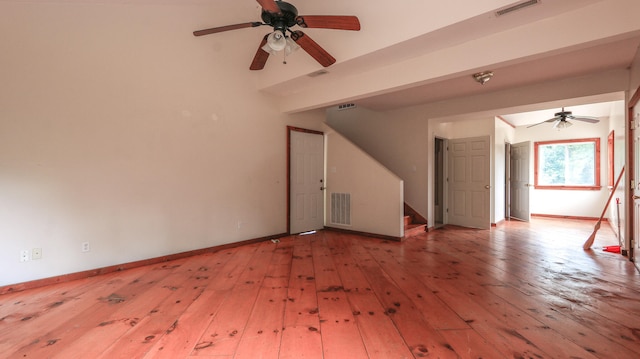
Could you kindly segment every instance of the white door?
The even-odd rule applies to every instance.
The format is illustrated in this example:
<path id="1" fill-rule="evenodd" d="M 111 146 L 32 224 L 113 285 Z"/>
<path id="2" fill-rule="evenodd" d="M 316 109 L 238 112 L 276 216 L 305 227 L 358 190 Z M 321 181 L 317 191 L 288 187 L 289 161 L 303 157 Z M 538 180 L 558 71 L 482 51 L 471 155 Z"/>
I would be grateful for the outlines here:
<path id="1" fill-rule="evenodd" d="M 324 228 L 324 139 L 323 134 L 290 130 L 290 233 L 294 234 Z"/>
<path id="2" fill-rule="evenodd" d="M 448 223 L 468 227 L 486 229 L 490 228 L 490 214 L 491 210 L 490 201 L 490 137 L 484 137 L 449 140 L 449 157 L 448 180 L 449 185 L 448 208 Z"/>
<path id="3" fill-rule="evenodd" d="M 510 159 L 510 193 L 511 197 L 510 208 L 510 217 L 525 221 L 530 221 L 529 197 L 530 193 L 530 149 L 531 144 L 528 140 L 527 142 L 519 143 L 511 146 Z"/>

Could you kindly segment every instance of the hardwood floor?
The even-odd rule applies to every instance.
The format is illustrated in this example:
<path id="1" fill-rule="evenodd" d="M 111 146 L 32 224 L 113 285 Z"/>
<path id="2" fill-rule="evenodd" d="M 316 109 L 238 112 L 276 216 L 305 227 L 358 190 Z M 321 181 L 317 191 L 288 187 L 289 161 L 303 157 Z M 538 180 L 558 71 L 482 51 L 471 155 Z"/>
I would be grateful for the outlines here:
<path id="1" fill-rule="evenodd" d="M 0 357 L 12 358 L 405 358 L 640 358 L 640 278 L 633 264 L 620 255 L 601 251 L 602 246 L 618 244 L 606 224 L 598 232 L 593 251 L 582 251 L 582 245 L 592 232 L 594 222 L 535 218 L 531 223 L 507 222 L 490 230 L 450 228 L 425 233 L 401 243 L 323 230 L 313 235 L 284 237 L 279 243 L 263 242 L 150 266 L 0 296 Z"/>

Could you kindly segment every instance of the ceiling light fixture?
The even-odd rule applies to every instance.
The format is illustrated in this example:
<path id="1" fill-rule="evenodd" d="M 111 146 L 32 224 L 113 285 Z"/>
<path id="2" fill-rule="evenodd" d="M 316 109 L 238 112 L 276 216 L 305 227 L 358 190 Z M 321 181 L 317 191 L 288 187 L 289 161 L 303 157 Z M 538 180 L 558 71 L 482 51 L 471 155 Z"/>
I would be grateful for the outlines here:
<path id="1" fill-rule="evenodd" d="M 555 125 L 553 126 L 558 130 L 559 130 L 573 126 L 571 125 L 573 124 L 565 119 L 563 120 L 557 121 Z"/>
<path id="2" fill-rule="evenodd" d="M 286 56 L 290 55 L 294 51 L 298 50 L 299 46 L 296 42 L 286 35 L 284 31 L 279 29 L 277 29 L 268 35 L 266 44 L 261 48 L 266 52 L 272 55 L 284 49 L 284 59 L 283 63 L 287 64 L 286 63 Z"/>
<path id="3" fill-rule="evenodd" d="M 491 71 L 486 71 L 482 72 L 476 73 L 472 75 L 475 80 L 479 83 L 483 85 L 487 82 L 493 77 L 494 73 Z"/>
<path id="4" fill-rule="evenodd" d="M 266 46 L 268 46 L 271 50 L 275 51 L 279 51 L 282 50 L 286 47 L 287 43 L 285 34 L 281 31 L 280 30 L 276 30 L 269 34 L 267 38 L 267 42 Z"/>

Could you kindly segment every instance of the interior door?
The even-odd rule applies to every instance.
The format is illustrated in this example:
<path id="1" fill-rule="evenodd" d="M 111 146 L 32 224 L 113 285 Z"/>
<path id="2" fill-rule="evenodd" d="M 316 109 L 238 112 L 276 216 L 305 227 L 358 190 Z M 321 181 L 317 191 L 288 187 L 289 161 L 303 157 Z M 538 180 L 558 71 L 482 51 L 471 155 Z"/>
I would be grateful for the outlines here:
<path id="1" fill-rule="evenodd" d="M 491 211 L 490 196 L 490 162 L 490 136 L 483 137 L 449 140 L 449 158 L 448 177 L 449 181 L 448 210 L 448 223 L 466 227 L 486 229 L 490 228 L 490 215 Z"/>
<path id="2" fill-rule="evenodd" d="M 434 228 L 438 228 L 444 226 L 445 222 L 445 194 L 446 168 L 445 164 L 446 158 L 445 154 L 447 144 L 445 139 L 435 137 L 434 142 L 434 194 L 433 198 L 434 212 Z"/>
<path id="3" fill-rule="evenodd" d="M 529 198 L 530 194 L 530 153 L 531 143 L 528 141 L 512 145 L 510 152 L 510 194 L 511 198 L 510 205 L 510 217 L 516 219 L 526 221 L 530 221 L 530 202 Z"/>
<path id="4" fill-rule="evenodd" d="M 324 224 L 324 139 L 323 133 L 290 130 L 290 216 L 289 220 L 290 224 L 289 230 L 291 234 L 300 233 L 323 228 Z"/>

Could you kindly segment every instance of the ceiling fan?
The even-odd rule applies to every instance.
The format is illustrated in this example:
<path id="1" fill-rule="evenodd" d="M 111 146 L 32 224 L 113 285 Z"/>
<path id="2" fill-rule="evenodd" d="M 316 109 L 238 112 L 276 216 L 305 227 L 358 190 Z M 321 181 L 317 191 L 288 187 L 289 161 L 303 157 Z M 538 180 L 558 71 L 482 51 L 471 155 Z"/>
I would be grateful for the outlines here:
<path id="1" fill-rule="evenodd" d="M 299 15 L 295 6 L 284 1 L 266 0 L 256 0 L 262 8 L 261 18 L 263 22 L 251 22 L 229 25 L 194 31 L 194 36 L 199 36 L 245 28 L 267 25 L 273 27 L 273 32 L 264 36 L 250 66 L 250 70 L 259 70 L 263 69 L 270 54 L 297 45 L 301 47 L 311 56 L 326 68 L 337 60 L 301 30 L 291 30 L 296 25 L 302 28 L 316 28 L 360 31 L 360 24 L 357 16 L 319 15 Z"/>
<path id="2" fill-rule="evenodd" d="M 598 123 L 599 121 L 596 117 L 584 116 L 574 116 L 571 111 L 565 111 L 563 106 L 562 111 L 555 113 L 553 118 L 528 126 L 527 128 L 533 127 L 545 123 L 554 123 L 553 128 L 560 129 L 569 127 L 573 124 L 567 119 L 591 123 Z"/>

